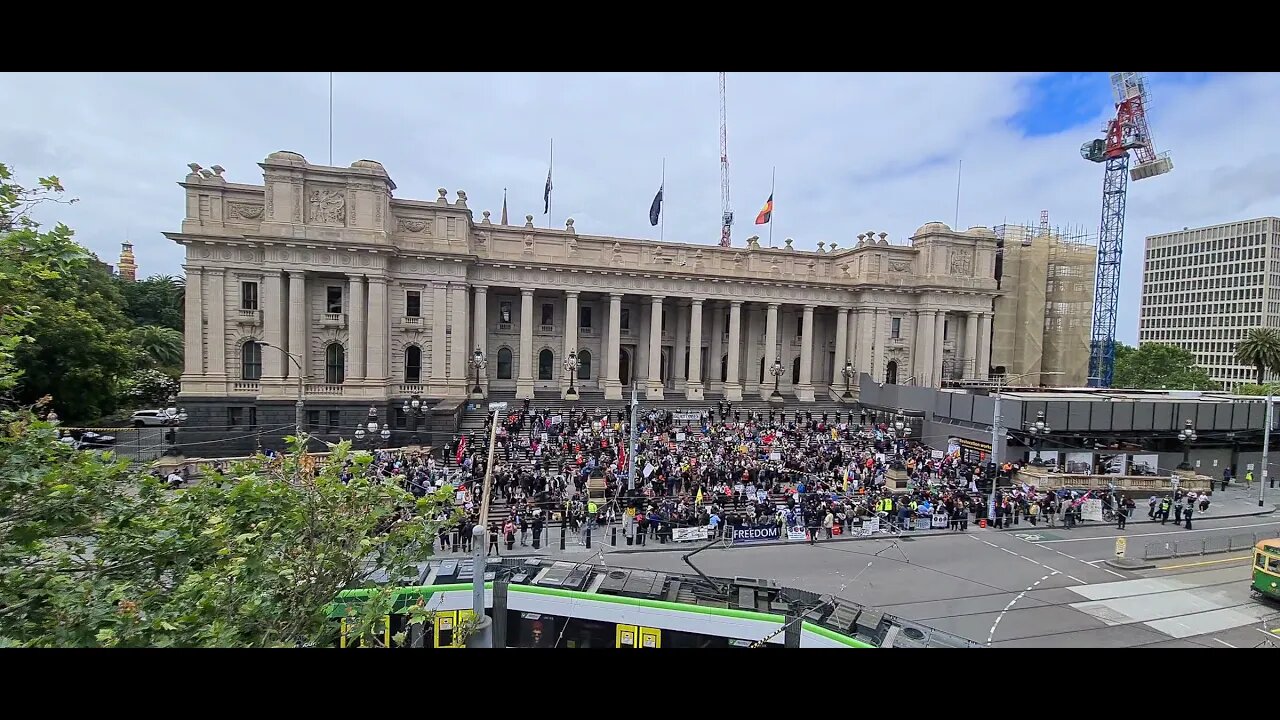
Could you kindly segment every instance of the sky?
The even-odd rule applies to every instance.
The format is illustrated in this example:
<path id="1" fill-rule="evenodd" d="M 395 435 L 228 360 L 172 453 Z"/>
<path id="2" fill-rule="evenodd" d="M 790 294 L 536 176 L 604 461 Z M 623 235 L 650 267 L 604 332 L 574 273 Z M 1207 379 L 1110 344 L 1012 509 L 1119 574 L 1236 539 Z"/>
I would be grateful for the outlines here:
<path id="1" fill-rule="evenodd" d="M 811 250 L 820 241 L 851 247 L 861 232 L 885 232 L 899 244 L 930 220 L 969 226 L 1035 222 L 1048 209 L 1051 225 L 1079 227 L 1096 237 L 1101 210 L 1102 167 L 1080 158 L 1079 146 L 1097 136 L 1114 109 L 1106 73 L 729 74 L 727 78 L 728 147 L 735 246 L 756 233 L 768 244 L 769 227 L 752 225 L 776 174 L 773 242 Z M 477 219 L 486 208 L 498 219 L 505 188 L 513 224 L 529 213 L 544 227 L 542 196 L 554 138 L 552 224 L 560 228 L 569 216 L 582 234 L 659 239 L 659 228 L 649 226 L 648 210 L 665 172 L 665 241 L 717 244 L 720 220 L 719 105 L 717 73 L 656 74 L 361 74 L 336 72 L 332 82 L 332 164 L 345 166 L 360 158 L 381 161 L 397 184 L 396 198 L 435 199 L 437 187 L 465 190 Z M 223 165 L 230 182 L 261 184 L 260 161 L 276 149 L 298 151 L 315 164 L 330 164 L 330 73 L 300 74 L 0 74 L 0 157 L 26 185 L 38 176 L 58 175 L 77 205 L 50 207 L 39 219 L 68 223 L 79 241 L 113 264 L 123 240 L 133 241 L 141 275 L 181 274 L 182 250 L 160 233 L 179 230 L 185 207 L 180 182 L 190 162 Z M 1130 185 L 1117 338 L 1135 343 L 1144 236 L 1280 213 L 1280 147 L 1274 128 L 1280 113 L 1280 74 L 1150 73 L 1149 119 L 1157 151 L 1170 151 L 1174 172 Z"/>

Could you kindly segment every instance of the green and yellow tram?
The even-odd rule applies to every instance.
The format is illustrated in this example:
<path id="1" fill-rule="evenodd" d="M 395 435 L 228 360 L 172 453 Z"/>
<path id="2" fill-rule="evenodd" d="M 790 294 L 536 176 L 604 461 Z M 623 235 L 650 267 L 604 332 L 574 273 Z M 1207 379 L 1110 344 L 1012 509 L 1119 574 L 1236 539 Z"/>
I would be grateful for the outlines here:
<path id="1" fill-rule="evenodd" d="M 1280 539 L 1270 539 L 1260 541 L 1255 545 L 1252 587 L 1254 591 L 1262 595 L 1273 599 L 1280 600 Z"/>

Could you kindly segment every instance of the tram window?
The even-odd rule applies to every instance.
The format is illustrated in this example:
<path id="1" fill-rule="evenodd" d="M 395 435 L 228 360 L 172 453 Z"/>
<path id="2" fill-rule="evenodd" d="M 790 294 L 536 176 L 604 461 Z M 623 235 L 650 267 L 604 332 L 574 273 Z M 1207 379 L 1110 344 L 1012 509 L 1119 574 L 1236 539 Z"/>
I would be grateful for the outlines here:
<path id="1" fill-rule="evenodd" d="M 1265 560 L 1266 556 L 1261 553 L 1256 553 L 1256 558 L 1255 563 L 1257 567 L 1261 569 L 1265 568 Z"/>
<path id="2" fill-rule="evenodd" d="M 527 648 L 534 647 L 555 648 L 560 631 L 560 627 L 566 620 L 551 615 L 525 612 L 519 614 L 518 633 L 514 636 L 518 638 L 517 647 Z"/>
<path id="3" fill-rule="evenodd" d="M 565 620 L 566 624 L 559 647 L 563 647 L 579 649 L 594 648 L 613 648 L 617 646 L 616 623 L 572 618 Z"/>
<path id="4" fill-rule="evenodd" d="M 1280 557 L 1272 557 L 1268 556 L 1268 572 L 1280 574 Z"/>

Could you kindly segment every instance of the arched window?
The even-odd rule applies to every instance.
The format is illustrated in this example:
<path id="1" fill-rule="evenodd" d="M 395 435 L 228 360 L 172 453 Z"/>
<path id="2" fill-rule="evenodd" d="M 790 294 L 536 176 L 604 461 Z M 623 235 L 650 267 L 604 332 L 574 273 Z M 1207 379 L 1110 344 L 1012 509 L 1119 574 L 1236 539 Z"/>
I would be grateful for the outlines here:
<path id="1" fill-rule="evenodd" d="M 344 382 L 345 376 L 345 353 L 341 344 L 337 343 L 332 343 L 326 347 L 326 365 L 325 380 L 326 384 L 340 384 Z"/>
<path id="2" fill-rule="evenodd" d="M 538 360 L 538 380 L 543 381 L 547 381 L 552 380 L 554 358 L 551 349 L 544 349 L 539 353 Z"/>
<path id="3" fill-rule="evenodd" d="M 792 369 L 792 385 L 798 385 L 800 381 L 800 357 L 798 356 L 793 360 Z"/>
<path id="4" fill-rule="evenodd" d="M 410 345 L 405 348 L 404 371 L 404 382 L 407 384 L 416 384 L 420 382 L 422 353 L 421 348 L 415 345 Z"/>
<path id="5" fill-rule="evenodd" d="M 499 349 L 498 353 L 497 368 L 497 378 L 501 380 L 508 380 L 512 379 L 512 351 L 508 348 L 504 347 Z"/>
<path id="6" fill-rule="evenodd" d="M 241 375 L 243 381 L 260 381 L 262 371 L 261 346 L 257 341 L 249 340 L 242 345 L 241 354 Z"/>
<path id="7" fill-rule="evenodd" d="M 720 382 L 727 382 L 728 357 L 726 353 L 722 357 L 720 369 Z"/>
<path id="8" fill-rule="evenodd" d="M 886 382 L 889 384 L 896 384 L 898 368 L 896 361 L 888 361 L 886 368 Z"/>
<path id="9" fill-rule="evenodd" d="M 578 362 L 578 379 L 583 380 L 591 380 L 591 353 L 587 350 L 582 350 L 577 354 Z"/>

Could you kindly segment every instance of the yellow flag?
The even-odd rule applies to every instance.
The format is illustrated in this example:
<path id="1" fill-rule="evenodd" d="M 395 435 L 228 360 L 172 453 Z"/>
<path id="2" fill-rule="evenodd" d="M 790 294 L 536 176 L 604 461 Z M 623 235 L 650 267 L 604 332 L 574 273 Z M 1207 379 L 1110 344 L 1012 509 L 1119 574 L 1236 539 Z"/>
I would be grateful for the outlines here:
<path id="1" fill-rule="evenodd" d="M 701 505 L 703 501 L 703 495 L 702 490 L 703 489 L 699 488 L 696 497 L 695 504 Z"/>

